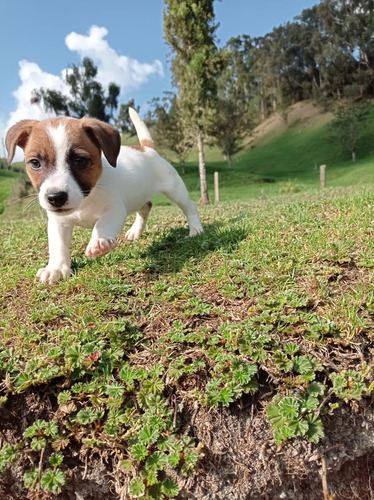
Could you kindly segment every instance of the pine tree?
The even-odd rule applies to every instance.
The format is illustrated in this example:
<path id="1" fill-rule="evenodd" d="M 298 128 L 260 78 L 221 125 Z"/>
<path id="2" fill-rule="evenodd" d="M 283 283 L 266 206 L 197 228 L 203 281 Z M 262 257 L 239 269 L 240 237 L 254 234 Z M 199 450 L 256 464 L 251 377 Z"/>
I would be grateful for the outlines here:
<path id="1" fill-rule="evenodd" d="M 209 203 L 206 174 L 204 151 L 204 143 L 209 125 L 214 115 L 216 95 L 216 77 L 221 68 L 221 59 L 215 43 L 215 34 L 217 26 L 214 22 L 213 0 L 165 0 L 164 19 L 164 28 L 165 38 L 172 51 L 171 69 L 173 74 L 173 82 L 178 90 L 178 104 L 184 125 L 184 132 L 194 137 L 198 149 L 201 196 L 201 201 L 204 205 Z"/>

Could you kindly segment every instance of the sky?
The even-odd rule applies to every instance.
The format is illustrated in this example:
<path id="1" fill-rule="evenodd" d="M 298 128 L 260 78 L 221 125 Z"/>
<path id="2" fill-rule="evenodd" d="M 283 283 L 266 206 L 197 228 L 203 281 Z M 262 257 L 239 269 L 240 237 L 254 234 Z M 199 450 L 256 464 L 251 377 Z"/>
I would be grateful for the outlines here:
<path id="1" fill-rule="evenodd" d="M 133 97 L 142 115 L 148 110 L 150 99 L 162 96 L 163 92 L 172 90 L 169 63 L 169 49 L 163 37 L 163 0 L 0 0 L 1 33 L 0 50 L 1 73 L 0 80 L 0 157 L 6 156 L 4 146 L 5 135 L 10 126 L 22 119 L 43 119 L 49 117 L 40 104 L 30 104 L 32 89 L 43 87 L 64 91 L 65 87 L 63 79 L 64 70 L 74 64 L 79 66 L 84 57 L 90 57 L 98 68 L 97 78 L 104 86 L 113 81 L 122 87 L 118 103 L 125 103 Z M 214 0 L 215 21 L 220 24 L 217 33 L 217 46 L 223 46 L 231 37 L 245 34 L 253 37 L 265 35 L 277 26 L 292 20 L 305 9 L 317 4 L 319 0 Z M 18 149 L 15 161 L 22 160 L 22 154 Z"/>

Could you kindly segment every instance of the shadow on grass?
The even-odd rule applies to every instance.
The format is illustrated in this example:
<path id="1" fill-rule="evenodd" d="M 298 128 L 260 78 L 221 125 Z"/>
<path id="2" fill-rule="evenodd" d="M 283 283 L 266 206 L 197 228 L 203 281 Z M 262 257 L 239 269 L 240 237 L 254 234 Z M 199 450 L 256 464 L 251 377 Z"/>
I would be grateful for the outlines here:
<path id="1" fill-rule="evenodd" d="M 188 230 L 180 228 L 170 229 L 168 233 L 152 243 L 141 255 L 141 256 L 147 260 L 147 270 L 161 274 L 166 273 L 177 272 L 181 270 L 187 262 L 200 261 L 210 253 L 218 251 L 222 253 L 226 256 L 236 249 L 240 242 L 246 238 L 249 232 L 249 227 L 245 225 L 234 224 L 230 225 L 216 223 L 204 225 L 204 232 L 192 238 L 188 237 Z"/>
<path id="2" fill-rule="evenodd" d="M 140 248 L 136 246 L 132 247 L 131 243 L 103 258 L 109 258 L 113 267 L 119 262 L 141 261 L 139 268 L 145 271 L 160 274 L 177 273 L 187 264 L 200 261 L 210 253 L 218 252 L 225 256 L 229 256 L 248 235 L 250 231 L 248 224 L 241 224 L 241 216 L 224 223 L 205 224 L 203 233 L 190 238 L 186 227 L 175 227 L 157 235 L 150 245 Z M 89 259 L 80 254 L 72 257 L 72 267 L 74 274 L 81 269 L 96 268 L 101 259 Z"/>

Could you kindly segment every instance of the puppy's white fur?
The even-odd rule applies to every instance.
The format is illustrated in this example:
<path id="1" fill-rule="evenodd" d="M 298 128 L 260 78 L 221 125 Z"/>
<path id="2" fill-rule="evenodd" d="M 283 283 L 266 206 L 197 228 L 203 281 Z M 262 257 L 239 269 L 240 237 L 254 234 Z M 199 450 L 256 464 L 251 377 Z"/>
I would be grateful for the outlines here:
<path id="1" fill-rule="evenodd" d="M 65 191 L 69 194 L 68 201 L 68 205 L 64 207 L 65 209 L 77 207 L 83 202 L 84 196 L 79 186 L 72 176 L 66 160 L 66 153 L 71 145 L 69 141 L 66 128 L 66 124 L 62 123 L 57 127 L 48 126 L 46 129 L 47 133 L 51 140 L 56 154 L 55 169 L 46 179 L 41 185 L 39 193 L 39 202 L 42 208 L 48 211 L 51 208 L 47 197 L 49 192 L 58 191 Z"/>
<path id="2" fill-rule="evenodd" d="M 58 119 L 58 122 L 47 121 L 45 127 L 52 146 L 51 157 L 56 158 L 53 167 L 48 169 L 38 187 L 40 205 L 47 211 L 48 219 L 49 262 L 46 267 L 39 269 L 37 275 L 43 283 L 54 283 L 69 276 L 71 272 L 70 245 L 74 225 L 93 229 L 85 254 L 90 257 L 103 256 L 115 248 L 117 244 L 117 236 L 122 230 L 129 214 L 136 212 L 135 222 L 125 235 L 128 240 L 137 240 L 144 230 L 151 206 L 150 200 L 155 194 L 163 193 L 180 207 L 185 214 L 190 228 L 190 237 L 203 231 L 196 207 L 190 198 L 183 182 L 173 167 L 154 150 L 152 138 L 148 130 L 136 112 L 131 109 L 130 115 L 136 129 L 140 142 L 144 146 L 138 149 L 122 146 L 117 159 L 116 169 L 102 156 L 102 173 L 90 191 L 89 196 L 85 195 L 74 176 L 68 163 L 69 151 L 81 149 L 81 144 L 73 144 L 70 139 L 75 135 L 70 133 L 73 127 L 78 127 L 78 120 L 72 121 L 68 118 Z M 35 124 L 26 122 L 22 129 L 28 130 L 22 134 L 18 129 L 8 133 L 7 145 L 11 161 L 16 143 L 24 148 L 26 156 L 27 141 Z M 57 210 L 52 206 L 49 200 L 50 193 L 67 193 L 67 201 Z M 35 175 L 30 171 L 30 178 Z M 37 142 L 33 149 L 37 149 Z"/>

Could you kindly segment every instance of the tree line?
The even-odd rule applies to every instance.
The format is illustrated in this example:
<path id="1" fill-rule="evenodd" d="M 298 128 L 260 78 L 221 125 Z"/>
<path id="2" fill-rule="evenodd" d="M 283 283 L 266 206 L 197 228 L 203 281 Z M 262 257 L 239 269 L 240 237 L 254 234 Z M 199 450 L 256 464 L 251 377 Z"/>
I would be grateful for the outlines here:
<path id="1" fill-rule="evenodd" d="M 220 49 L 217 45 L 216 32 L 218 27 L 214 13 L 214 0 L 164 0 L 164 29 L 165 39 L 170 49 L 172 77 L 175 93 L 168 93 L 152 100 L 147 119 L 153 126 L 155 136 L 178 155 L 182 168 L 192 146 L 196 147 L 198 152 L 202 203 L 209 203 L 205 170 L 204 147 L 207 142 L 218 144 L 231 166 L 231 157 L 237 150 L 243 135 L 271 114 L 277 111 L 286 121 L 289 105 L 307 99 L 312 99 L 326 106 L 332 103 L 346 101 L 354 102 L 374 97 L 374 0 L 322 0 L 314 6 L 304 10 L 293 21 L 275 28 L 264 36 L 255 38 L 245 34 L 232 38 Z M 122 105 L 116 119 L 113 115 L 120 88 L 110 83 L 107 94 L 94 84 L 95 73 L 92 61 L 83 61 L 83 68 L 72 67 L 67 83 L 71 85 L 73 97 L 86 96 L 86 111 L 93 116 L 112 121 L 123 131 L 129 130 L 127 109 L 134 101 Z M 35 93 L 36 99 L 43 99 L 44 103 L 59 114 L 83 113 L 83 108 L 70 103 L 60 96 L 54 102 L 48 90 L 40 89 Z M 53 103 L 60 102 L 60 108 L 53 107 Z M 95 115 L 95 107 L 101 112 L 100 116 Z M 78 82 L 87 79 L 86 86 Z"/>

